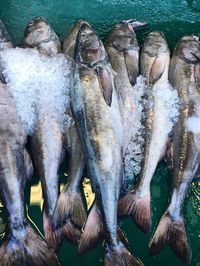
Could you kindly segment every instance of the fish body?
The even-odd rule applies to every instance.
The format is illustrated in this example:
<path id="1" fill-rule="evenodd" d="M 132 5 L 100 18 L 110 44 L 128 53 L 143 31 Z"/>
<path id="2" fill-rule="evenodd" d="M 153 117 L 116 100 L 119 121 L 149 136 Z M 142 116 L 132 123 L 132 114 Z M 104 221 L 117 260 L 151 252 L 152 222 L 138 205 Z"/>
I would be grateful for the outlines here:
<path id="1" fill-rule="evenodd" d="M 90 177 L 92 182 L 92 186 L 96 194 L 96 198 L 101 211 L 101 215 L 103 220 L 104 230 L 106 242 L 105 247 L 105 254 L 104 265 L 140 265 L 138 261 L 132 256 L 122 243 L 117 234 L 117 209 L 123 171 L 122 164 L 122 142 L 123 136 L 121 116 L 118 104 L 116 90 L 115 92 L 112 70 L 107 60 L 106 53 L 102 44 L 97 36 L 88 25 L 83 25 L 79 31 L 76 44 L 76 50 L 75 82 L 74 89 L 70 91 L 72 110 L 74 116 L 84 152 Z M 85 248 L 81 239 L 79 245 L 80 254 Z"/>
<path id="2" fill-rule="evenodd" d="M 158 88 L 163 86 L 168 80 L 168 72 L 170 57 L 169 50 L 165 39 L 162 33 L 158 32 L 151 32 L 148 36 L 143 45 L 140 56 L 140 67 L 141 75 L 146 78 L 146 84 L 149 90 L 146 95 L 147 106 L 144 107 L 145 117 L 145 133 L 144 156 L 141 166 L 139 181 L 130 193 L 126 195 L 120 204 L 120 208 L 122 211 L 122 215 L 130 214 L 138 225 L 146 232 L 148 232 L 150 228 L 151 222 L 150 199 L 150 183 L 159 160 L 164 156 L 169 134 L 168 125 L 168 113 L 165 107 L 165 102 L 158 92 Z"/>
<path id="3" fill-rule="evenodd" d="M 53 229 L 52 218 L 58 197 L 58 170 L 62 160 L 63 146 L 63 124 L 59 115 L 55 110 L 54 106 L 50 104 L 43 109 L 39 104 L 36 108 L 37 116 L 37 123 L 33 134 L 31 135 L 30 140 L 32 155 L 38 176 L 41 180 L 42 188 L 44 198 L 43 215 L 43 225 L 45 237 L 50 247 L 56 250 L 60 242 L 60 234 Z M 37 17 L 30 21 L 26 28 L 24 35 L 23 46 L 26 48 L 32 48 L 37 50 L 42 54 L 49 57 L 53 57 L 61 52 L 61 46 L 58 37 L 47 21 L 47 20 L 41 17 Z"/>
<path id="4" fill-rule="evenodd" d="M 67 183 L 61 192 L 59 196 L 53 217 L 53 223 L 55 228 L 63 228 L 64 235 L 73 243 L 77 243 L 78 237 L 80 238 L 80 233 L 77 232 L 82 228 L 87 216 L 86 217 L 86 213 L 80 189 L 81 185 L 81 180 L 83 176 L 83 172 L 85 168 L 85 161 L 83 152 L 79 136 L 77 131 L 76 124 L 73 117 L 70 106 L 67 111 L 67 113 L 71 120 L 71 124 L 69 128 L 64 132 L 65 145 L 66 149 L 69 154 L 70 159 L 69 166 L 69 171 L 68 176 Z M 83 20 L 78 20 L 72 27 L 67 35 L 64 40 L 63 47 L 63 53 L 72 60 L 72 65 L 74 65 L 75 50 L 75 46 L 76 40 L 79 30 L 83 24 L 89 24 Z M 73 81 L 71 86 L 73 90 Z"/>
<path id="5" fill-rule="evenodd" d="M 134 156 L 129 154 L 134 152 L 129 149 L 136 140 L 136 135 L 139 135 L 137 128 L 140 121 L 140 115 L 137 110 L 137 98 L 133 87 L 136 83 L 136 79 L 139 73 L 139 47 L 135 33 L 132 27 L 131 23 L 124 21 L 114 25 L 111 32 L 108 37 L 105 43 L 105 47 L 112 67 L 116 73 L 115 80 L 115 86 L 118 94 L 120 110 L 123 121 L 123 148 L 124 172 L 124 182 L 126 187 L 130 186 L 130 179 L 132 184 L 135 176 L 135 168 L 131 165 L 131 161 Z"/>
<path id="6" fill-rule="evenodd" d="M 150 253 L 153 255 L 160 251 L 166 244 L 170 245 L 175 254 L 185 261 L 189 260 L 190 254 L 189 247 L 184 224 L 183 211 L 183 203 L 187 193 L 188 188 L 198 169 L 200 157 L 200 133 L 198 123 L 199 123 L 200 97 L 198 90 L 199 78 L 199 68 L 200 48 L 199 41 L 193 36 L 184 36 L 178 43 L 173 53 L 169 70 L 169 79 L 172 85 L 177 89 L 180 100 L 179 118 L 177 124 L 175 125 L 173 134 L 168 151 L 168 162 L 171 170 L 172 180 L 172 190 L 169 204 L 165 212 L 160 221 L 150 244 Z"/>
<path id="7" fill-rule="evenodd" d="M 0 180 L 0 185 L 4 203 L 9 215 L 7 231 L 0 250 L 0 254 L 1 264 L 10 266 L 19 265 L 28 265 L 43 266 L 47 264 L 50 265 L 58 265 L 58 262 L 54 253 L 49 250 L 47 245 L 43 239 L 33 230 L 26 217 L 24 201 L 24 189 L 27 177 L 26 158 L 25 144 L 27 136 L 19 118 L 15 107 L 15 103 L 8 90 L 8 86 L 1 83 L 0 86 L 0 98 L 1 96 L 0 111 L 1 115 L 0 120 L 0 130 L 1 134 L 0 141 L 1 152 L 0 159 L 0 169 L 1 173 Z"/>

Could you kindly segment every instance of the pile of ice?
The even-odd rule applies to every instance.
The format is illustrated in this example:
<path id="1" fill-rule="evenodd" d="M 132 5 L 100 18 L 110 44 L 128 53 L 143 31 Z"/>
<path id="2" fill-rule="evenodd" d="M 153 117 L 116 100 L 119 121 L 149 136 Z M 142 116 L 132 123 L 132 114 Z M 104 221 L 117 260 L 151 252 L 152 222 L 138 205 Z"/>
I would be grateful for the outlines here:
<path id="1" fill-rule="evenodd" d="M 144 146 L 145 138 L 145 128 L 143 124 L 144 118 L 144 95 L 147 88 L 145 84 L 145 78 L 140 75 L 137 79 L 136 85 L 133 88 L 133 99 L 135 106 L 135 112 L 131 112 L 128 116 L 128 124 L 132 126 L 129 127 L 129 134 L 131 134 L 131 137 L 126 149 L 124 152 L 124 169 L 126 188 L 127 190 L 133 184 L 134 178 L 137 174 L 138 175 L 141 169 L 141 164 L 144 156 L 143 155 Z M 128 138 L 127 134 L 124 138 Z"/>
<path id="2" fill-rule="evenodd" d="M 145 129 L 145 114 L 149 109 L 154 107 L 155 102 L 159 103 L 160 107 L 160 111 L 164 120 L 163 123 L 163 129 L 166 135 L 171 132 L 175 123 L 177 122 L 179 114 L 179 99 L 177 90 L 173 88 L 170 84 L 168 80 L 156 83 L 153 87 L 148 87 L 145 83 L 145 78 L 141 76 L 137 77 L 137 82 L 134 87 L 136 103 L 136 112 L 135 112 L 133 128 L 129 128 L 132 133 L 132 138 L 130 142 L 126 151 L 125 158 L 125 167 L 126 189 L 129 189 L 133 181 L 135 176 L 139 174 L 141 169 L 141 165 L 144 157 Z"/>
<path id="3" fill-rule="evenodd" d="M 69 104 L 69 87 L 70 63 L 65 58 L 63 54 L 59 54 L 54 57 L 49 57 L 39 54 L 37 50 L 16 48 L 1 51 L 0 54 L 1 70 L 3 71 L 3 75 L 8 85 L 9 90 L 15 101 L 19 117 L 20 117 L 24 127 L 28 134 L 30 134 L 34 131 L 35 124 L 39 116 L 48 111 L 49 109 L 57 115 L 63 125 L 69 123 L 69 119 L 65 113 L 66 109 Z"/>

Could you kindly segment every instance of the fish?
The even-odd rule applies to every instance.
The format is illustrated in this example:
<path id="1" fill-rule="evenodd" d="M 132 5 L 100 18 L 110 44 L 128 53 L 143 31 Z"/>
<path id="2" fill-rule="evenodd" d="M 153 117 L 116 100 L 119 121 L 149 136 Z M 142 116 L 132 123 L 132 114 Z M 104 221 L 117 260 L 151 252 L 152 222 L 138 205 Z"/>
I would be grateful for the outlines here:
<path id="1" fill-rule="evenodd" d="M 151 226 L 150 188 L 150 183 L 158 163 L 165 153 L 169 136 L 168 125 L 168 113 L 165 108 L 163 99 L 157 94 L 158 86 L 163 86 L 162 84 L 168 81 L 168 71 L 170 59 L 170 52 L 164 35 L 160 32 L 151 32 L 144 42 L 140 55 L 140 67 L 141 75 L 146 78 L 146 85 L 148 86 L 149 90 L 146 97 L 148 104 L 144 110 L 146 117 L 144 122 L 145 128 L 144 158 L 141 164 L 141 169 L 138 182 L 134 186 L 132 190 L 120 201 L 119 207 L 121 211 L 120 214 L 124 216 L 130 214 L 140 228 L 146 233 L 148 232 Z"/>
<path id="2" fill-rule="evenodd" d="M 58 36 L 45 18 L 38 16 L 31 20 L 28 24 L 24 32 L 23 45 L 24 48 L 32 48 L 37 50 L 42 54 L 46 55 L 47 56 L 53 56 L 61 52 L 61 45 Z"/>
<path id="3" fill-rule="evenodd" d="M 150 242 L 150 254 L 155 255 L 165 247 L 168 244 L 176 255 L 186 263 L 190 257 L 190 251 L 184 223 L 183 210 L 183 204 L 190 184 L 193 179 L 198 173 L 198 169 L 200 158 L 200 133 L 199 126 L 200 118 L 199 114 L 200 106 L 200 96 L 198 91 L 200 78 L 199 72 L 200 52 L 200 46 L 198 38 L 194 36 L 184 36 L 179 41 L 174 50 L 171 60 L 169 70 L 169 80 L 173 86 L 177 89 L 180 99 L 179 118 L 174 128 L 172 137 L 168 146 L 167 157 L 172 179 L 172 185 L 170 198 L 168 206 L 162 217 Z"/>
<path id="4" fill-rule="evenodd" d="M 135 142 L 136 135 L 138 135 L 138 130 L 136 130 L 141 118 L 139 112 L 137 112 L 137 106 L 136 99 L 135 90 L 133 86 L 136 84 L 136 80 L 139 74 L 139 47 L 134 29 L 133 30 L 134 26 L 132 20 L 124 21 L 115 24 L 105 42 L 105 47 L 112 67 L 116 73 L 115 82 L 116 91 L 117 91 L 119 99 L 119 103 L 122 117 L 123 117 L 123 146 L 124 174 L 124 186 L 128 186 L 127 184 L 131 180 L 131 184 L 135 176 L 133 167 L 131 167 L 130 160 L 132 160 L 133 156 L 134 155 L 130 156 L 130 143 Z M 138 22 L 134 20 L 134 23 Z M 130 172 L 132 176 L 130 178 Z M 120 193 L 123 194 L 123 191 Z"/>
<path id="5" fill-rule="evenodd" d="M 121 116 L 118 104 L 117 96 L 114 85 L 113 71 L 108 61 L 105 49 L 101 41 L 89 25 L 85 24 L 79 30 L 76 42 L 75 58 L 74 87 L 70 91 L 72 111 L 74 116 L 85 156 L 89 175 L 91 177 L 92 187 L 96 195 L 96 199 L 100 209 L 104 227 L 105 242 L 104 265 L 141 265 L 141 262 L 131 255 L 130 251 L 128 250 L 120 239 L 117 233 L 117 209 L 123 170 L 122 161 L 122 140 L 123 136 Z M 90 244 L 90 237 L 86 241 L 82 239 L 82 235 L 79 243 L 78 254 L 81 254 L 89 248 Z"/>
<path id="6" fill-rule="evenodd" d="M 67 111 L 68 116 L 71 118 L 71 125 L 68 130 L 65 131 L 65 137 L 64 135 L 66 149 L 69 155 L 69 171 L 67 181 L 67 183 L 61 192 L 59 196 L 53 216 L 53 225 L 55 229 L 61 228 L 65 236 L 73 243 L 77 243 L 80 238 L 81 234 L 81 230 L 87 218 L 86 212 L 80 189 L 81 185 L 81 181 L 85 167 L 85 160 L 80 139 L 77 131 L 76 124 L 73 117 L 72 112 L 70 106 Z M 75 52 L 75 45 L 77 36 L 79 30 L 83 24 L 87 24 L 87 22 L 83 20 L 78 20 L 72 27 L 69 32 L 66 36 L 64 40 L 63 47 L 63 53 L 68 57 L 74 62 Z M 71 85 L 73 90 L 73 82 Z"/>
<path id="7" fill-rule="evenodd" d="M 0 249 L 0 255 L 1 265 L 14 266 L 19 266 L 23 265 L 32 266 L 42 266 L 47 265 L 55 266 L 59 265 L 56 255 L 49 249 L 47 244 L 37 231 L 33 229 L 25 211 L 24 196 L 24 191 L 25 185 L 32 172 L 28 154 L 25 147 L 27 137 L 26 133 L 18 116 L 14 100 L 9 91 L 9 84 L 0 83 L 0 114 L 0 145 L 1 149 L 0 160 L 0 169 L 1 173 L 0 178 L 0 188 L 4 205 L 8 213 L 8 221 L 5 234 Z"/>
<path id="8" fill-rule="evenodd" d="M 45 113 L 40 114 L 40 110 L 37 110 L 38 114 L 37 124 L 33 133 L 30 137 L 30 144 L 32 153 L 32 157 L 34 162 L 37 174 L 41 181 L 44 200 L 43 211 L 43 224 L 44 234 L 47 242 L 52 249 L 56 251 L 57 250 L 61 240 L 60 236 L 61 232 L 54 230 L 52 223 L 52 218 L 56 204 L 59 192 L 58 183 L 58 172 L 63 156 L 63 131 L 59 116 L 56 114 L 54 109 L 49 106 Z M 46 56 L 52 57 L 61 52 L 61 47 L 60 42 L 56 34 L 45 18 L 41 17 L 36 17 L 29 22 L 25 30 L 23 42 L 24 48 L 32 48 L 38 50 L 42 54 Z"/>

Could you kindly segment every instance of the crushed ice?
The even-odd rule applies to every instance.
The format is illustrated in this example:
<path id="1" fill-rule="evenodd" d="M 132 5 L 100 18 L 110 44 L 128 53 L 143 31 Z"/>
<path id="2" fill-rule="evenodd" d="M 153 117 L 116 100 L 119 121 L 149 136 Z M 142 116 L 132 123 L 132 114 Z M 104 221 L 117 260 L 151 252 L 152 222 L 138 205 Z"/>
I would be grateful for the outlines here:
<path id="1" fill-rule="evenodd" d="M 134 177 L 140 173 L 141 168 L 141 164 L 144 157 L 143 152 L 144 152 L 145 134 L 145 129 L 144 125 L 145 117 L 145 111 L 149 108 L 153 107 L 153 102 L 157 100 L 162 101 L 162 105 L 165 110 L 161 110 L 166 113 L 167 118 L 165 122 L 165 126 L 168 135 L 172 131 L 174 124 L 177 122 L 179 113 L 179 99 L 177 90 L 173 88 L 170 84 L 168 80 L 156 83 L 153 88 L 149 88 L 145 83 L 145 78 L 141 76 L 137 77 L 137 82 L 134 87 L 136 102 L 137 114 L 137 118 L 135 118 L 134 129 L 132 130 L 133 136 L 130 142 L 126 151 L 125 164 L 125 172 L 127 188 L 125 189 L 130 189 L 133 182 Z M 147 95 L 151 95 L 153 96 L 152 101 L 147 101 Z"/>
<path id="2" fill-rule="evenodd" d="M 1 67 L 5 81 L 9 84 L 8 88 L 16 103 L 18 114 L 22 121 L 24 127 L 28 134 L 33 133 L 34 128 L 38 115 L 47 112 L 49 108 L 55 111 L 63 126 L 69 124 L 70 120 L 65 113 L 66 109 L 69 104 L 69 86 L 70 64 L 62 54 L 59 54 L 54 57 L 49 57 L 39 54 L 38 50 L 17 48 L 12 48 L 0 52 Z"/>

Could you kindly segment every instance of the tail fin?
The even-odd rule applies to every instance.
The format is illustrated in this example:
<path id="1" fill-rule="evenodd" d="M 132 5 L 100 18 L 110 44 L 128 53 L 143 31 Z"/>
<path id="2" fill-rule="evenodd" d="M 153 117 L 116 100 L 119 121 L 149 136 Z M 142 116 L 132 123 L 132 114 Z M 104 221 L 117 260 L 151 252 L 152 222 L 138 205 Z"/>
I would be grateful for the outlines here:
<path id="1" fill-rule="evenodd" d="M 190 252 L 186 233 L 184 224 L 184 220 L 182 216 L 178 220 L 174 221 L 172 219 L 167 211 L 162 217 L 160 221 L 152 239 L 150 243 L 150 255 L 154 255 L 161 251 L 167 244 L 170 245 L 174 253 L 184 261 L 186 262 L 189 260 Z"/>
<path id="2" fill-rule="evenodd" d="M 19 266 L 23 265 L 30 266 L 46 266 L 44 265 L 53 266 L 58 266 L 59 264 L 56 256 L 48 247 L 45 241 L 37 234 L 35 232 L 29 225 L 25 228 L 18 230 L 15 234 L 9 233 L 7 234 L 0 249 L 0 257 L 1 265 L 12 266 Z"/>
<path id="3" fill-rule="evenodd" d="M 142 266 L 143 264 L 140 260 L 136 258 L 125 248 L 121 242 L 120 241 L 119 246 L 115 247 L 111 247 L 107 244 L 106 243 L 105 252 L 104 265 L 107 266 Z"/>
<path id="4" fill-rule="evenodd" d="M 95 203 L 90 212 L 87 220 L 85 226 L 84 226 L 82 235 L 79 243 L 78 250 L 78 254 L 81 255 L 85 253 L 87 251 L 93 248 L 97 245 L 99 238 L 102 236 L 103 232 L 103 224 L 101 215 L 99 210 Z"/>
<path id="5" fill-rule="evenodd" d="M 148 232 L 151 226 L 151 217 L 150 198 L 150 192 L 148 195 L 141 197 L 137 191 L 132 191 L 119 200 L 118 215 L 121 216 L 126 216 L 131 215 L 132 217 L 135 221 L 138 226 L 146 233 Z"/>
<path id="6" fill-rule="evenodd" d="M 59 246 L 61 242 L 62 231 L 60 230 L 53 231 L 52 221 L 51 217 L 43 210 L 43 224 L 44 234 L 46 241 L 47 242 L 49 247 L 55 251 L 57 251 Z"/>
<path id="7" fill-rule="evenodd" d="M 67 238 L 70 242 L 77 244 L 77 243 L 80 238 L 80 234 L 81 234 L 80 230 L 83 226 L 84 222 L 85 222 L 87 217 L 83 202 L 82 197 L 80 192 L 71 191 L 68 185 L 66 185 L 60 194 L 57 203 L 52 219 L 53 226 L 55 230 L 60 230 L 61 227 L 63 233 Z"/>

